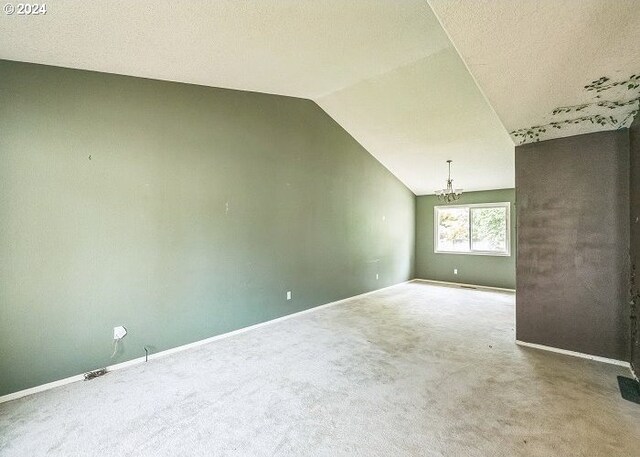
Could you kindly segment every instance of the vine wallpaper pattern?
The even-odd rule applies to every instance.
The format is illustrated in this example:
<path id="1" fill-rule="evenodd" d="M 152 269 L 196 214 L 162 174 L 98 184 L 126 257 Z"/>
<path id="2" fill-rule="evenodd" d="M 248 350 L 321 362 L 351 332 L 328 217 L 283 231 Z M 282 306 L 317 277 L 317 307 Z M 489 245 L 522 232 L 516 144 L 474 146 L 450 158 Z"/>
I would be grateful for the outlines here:
<path id="1" fill-rule="evenodd" d="M 610 130 L 629 127 L 639 110 L 640 100 L 640 72 L 623 80 L 613 81 L 609 78 L 604 76 L 584 86 L 584 90 L 592 94 L 594 101 L 584 104 L 558 107 L 551 112 L 552 121 L 547 123 L 519 129 L 510 132 L 512 138 L 516 144 L 521 144 L 586 132 L 569 132 L 565 135 L 558 135 L 558 130 L 578 130 L 586 124 L 591 128 L 587 131 L 593 131 L 592 126 L 600 126 L 599 130 Z"/>

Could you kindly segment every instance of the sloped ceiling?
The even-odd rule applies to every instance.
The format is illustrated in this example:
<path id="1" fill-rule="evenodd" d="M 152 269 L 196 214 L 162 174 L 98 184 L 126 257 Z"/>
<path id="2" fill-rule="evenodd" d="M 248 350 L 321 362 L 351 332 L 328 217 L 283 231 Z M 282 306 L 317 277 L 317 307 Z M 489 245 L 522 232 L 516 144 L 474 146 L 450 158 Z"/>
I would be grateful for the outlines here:
<path id="1" fill-rule="evenodd" d="M 633 0 L 429 0 L 430 4 L 480 87 L 516 143 L 528 142 L 629 126 L 638 110 L 640 95 L 640 1 Z"/>
<path id="2" fill-rule="evenodd" d="M 430 194 L 446 185 L 447 168 L 446 159 L 453 159 L 452 174 L 455 186 L 470 190 L 514 187 L 514 146 L 508 135 L 474 83 L 457 53 L 451 46 L 439 52 L 379 76 L 361 82 L 318 99 L 317 103 L 357 139 L 373 155 L 418 195 Z"/>
<path id="3" fill-rule="evenodd" d="M 451 44 L 426 3 L 420 0 L 381 1 L 377 0 L 358 0 L 346 2 L 342 0 L 303 1 L 297 0 L 211 0 L 207 1 L 179 0 L 58 0 L 49 3 L 46 16 L 32 17 L 0 14 L 0 54 L 2 58 L 182 82 L 314 99 L 375 75 L 381 74 L 438 51 Z"/>
<path id="4" fill-rule="evenodd" d="M 314 100 L 415 193 L 429 194 L 446 183 L 446 159 L 453 159 L 453 175 L 456 186 L 471 190 L 513 187 L 513 144 L 495 113 L 484 98 L 425 0 L 324 0 L 320 1 L 276 0 L 244 1 L 119 0 L 103 1 L 59 0 L 47 3 L 47 15 L 35 17 L 0 14 L 0 58 L 173 81 L 307 98 Z"/>

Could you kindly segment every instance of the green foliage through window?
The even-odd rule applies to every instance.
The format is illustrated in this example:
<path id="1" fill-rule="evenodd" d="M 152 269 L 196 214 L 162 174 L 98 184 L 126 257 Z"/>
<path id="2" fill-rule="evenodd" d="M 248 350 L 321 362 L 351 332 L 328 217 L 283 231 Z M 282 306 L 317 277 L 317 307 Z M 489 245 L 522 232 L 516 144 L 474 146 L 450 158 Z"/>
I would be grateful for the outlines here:
<path id="1" fill-rule="evenodd" d="M 435 208 L 436 252 L 473 253 L 503 255 L 509 255 L 509 203 L 497 203 L 495 204 L 460 206 L 439 206 Z"/>

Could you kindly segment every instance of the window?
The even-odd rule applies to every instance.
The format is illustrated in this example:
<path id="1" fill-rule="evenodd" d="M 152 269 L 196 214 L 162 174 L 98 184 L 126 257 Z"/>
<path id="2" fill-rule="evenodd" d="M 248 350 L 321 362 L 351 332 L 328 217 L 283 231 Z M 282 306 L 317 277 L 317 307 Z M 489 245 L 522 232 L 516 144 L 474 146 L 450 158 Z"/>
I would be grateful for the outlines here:
<path id="1" fill-rule="evenodd" d="M 451 206 L 438 206 L 434 208 L 435 234 L 434 253 L 452 253 L 509 256 L 510 242 L 510 202 L 498 203 Z"/>

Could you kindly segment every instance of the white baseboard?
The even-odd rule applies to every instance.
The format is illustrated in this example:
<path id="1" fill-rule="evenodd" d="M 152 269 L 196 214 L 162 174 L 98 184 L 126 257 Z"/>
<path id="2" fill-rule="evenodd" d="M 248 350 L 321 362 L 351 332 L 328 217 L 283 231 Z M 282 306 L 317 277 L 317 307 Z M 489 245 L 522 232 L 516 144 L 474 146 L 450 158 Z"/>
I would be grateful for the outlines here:
<path id="1" fill-rule="evenodd" d="M 363 297 L 387 289 L 411 282 L 412 281 L 404 281 L 404 282 L 367 292 L 354 296 L 317 306 L 270 320 L 194 342 L 148 355 L 149 360 L 157 359 L 162 357 L 206 344 L 218 340 L 236 335 L 302 315 L 340 304 L 347 301 Z M 30 388 L 11 393 L 0 397 L 0 403 L 6 402 L 44 391 L 85 379 L 83 373 Z M 145 357 L 140 357 L 106 367 L 107 371 L 114 371 L 145 362 Z"/>
<path id="2" fill-rule="evenodd" d="M 491 290 L 495 291 L 515 293 L 515 289 L 502 288 L 490 286 L 486 286 L 471 284 L 451 282 L 434 280 L 416 278 L 410 282 L 423 282 L 444 285 L 460 287 L 470 287 L 483 290 Z"/>
<path id="3" fill-rule="evenodd" d="M 570 356 L 577 357 L 610 364 L 624 367 L 632 370 L 629 362 L 598 356 L 562 349 L 543 345 L 516 340 L 516 344 L 522 346 L 561 354 Z"/>

